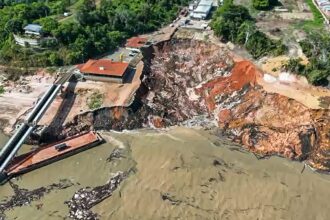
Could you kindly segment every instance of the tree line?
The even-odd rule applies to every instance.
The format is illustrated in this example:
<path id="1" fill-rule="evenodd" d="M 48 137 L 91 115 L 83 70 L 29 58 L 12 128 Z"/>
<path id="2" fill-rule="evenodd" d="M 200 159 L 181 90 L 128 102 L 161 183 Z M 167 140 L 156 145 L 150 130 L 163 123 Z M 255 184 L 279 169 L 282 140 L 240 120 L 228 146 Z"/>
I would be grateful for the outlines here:
<path id="1" fill-rule="evenodd" d="M 270 55 L 280 55 L 286 52 L 287 48 L 281 41 L 273 40 L 268 37 L 256 27 L 255 20 L 250 14 L 247 8 L 243 6 L 239 5 L 234 5 L 232 0 L 225 0 L 223 5 L 216 11 L 213 17 L 211 24 L 215 34 L 220 37 L 225 41 L 230 41 L 240 45 L 244 45 L 248 52 L 255 58 L 259 58 L 263 56 Z"/>
<path id="2" fill-rule="evenodd" d="M 294 58 L 290 59 L 288 63 L 283 66 L 288 71 L 301 75 L 305 76 L 309 82 L 315 85 L 325 86 L 329 83 L 327 79 L 330 75 L 330 62 L 329 64 L 330 56 L 330 38 L 327 33 L 320 33 L 312 32 L 314 33 L 309 33 L 308 37 L 304 40 L 299 43 L 304 53 L 307 57 L 309 61 L 307 65 L 303 65 L 300 58 Z"/>
<path id="3" fill-rule="evenodd" d="M 173 20 L 178 12 L 181 6 L 187 4 L 189 0 L 142 0 L 138 1 L 134 0 L 101 0 L 97 6 L 95 0 L 80 0 L 79 5 L 76 9 L 75 14 L 75 18 L 68 21 L 57 21 L 56 16 L 68 10 L 67 8 L 72 6 L 75 0 L 47 0 L 14 2 L 9 0 L 0 0 L 0 46 L 0 62 L 20 66 L 52 66 L 73 64 L 84 62 L 89 58 L 106 52 L 114 49 L 130 36 L 155 30 L 164 24 Z M 42 25 L 45 36 L 51 36 L 57 38 L 46 38 L 41 42 L 42 48 L 24 48 L 16 45 L 13 38 L 13 34 L 23 34 L 23 27 L 30 23 L 36 23 Z M 56 9 L 58 5 L 64 6 L 63 10 Z"/>

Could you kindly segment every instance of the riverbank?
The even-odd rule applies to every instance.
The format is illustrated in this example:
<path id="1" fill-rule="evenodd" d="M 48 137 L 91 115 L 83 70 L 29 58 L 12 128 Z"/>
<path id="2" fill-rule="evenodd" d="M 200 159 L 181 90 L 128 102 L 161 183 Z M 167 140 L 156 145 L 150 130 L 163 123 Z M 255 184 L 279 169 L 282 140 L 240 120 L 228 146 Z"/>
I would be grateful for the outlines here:
<path id="1" fill-rule="evenodd" d="M 330 115 L 329 90 L 308 85 L 305 78 L 280 71 L 277 75 L 265 73 L 251 61 L 238 56 L 229 46 L 221 43 L 213 43 L 215 39 L 207 37 L 211 32 L 180 30 L 169 40 L 161 41 L 142 50 L 143 59 L 137 66 L 133 81 L 122 85 L 114 84 L 108 85 L 115 87 L 117 92 L 108 88 L 103 88 L 99 82 L 69 82 L 65 88 L 62 95 L 57 98 L 46 113 L 33 137 L 33 143 L 47 143 L 63 139 L 90 130 L 114 130 L 119 131 L 146 128 L 164 128 L 177 125 L 194 126 L 200 126 L 205 128 L 220 127 L 224 133 L 234 141 L 241 144 L 247 149 L 261 156 L 279 155 L 294 160 L 304 161 L 316 169 L 326 172 L 330 171 L 330 140 L 328 136 L 330 129 Z M 103 104 L 96 109 L 90 109 L 87 104 L 90 96 L 96 92 L 100 93 Z M 106 99 L 106 93 L 111 93 L 112 98 Z"/>
<path id="2" fill-rule="evenodd" d="M 330 150 L 330 141 L 327 135 L 330 128 L 330 106 L 326 97 L 330 97 L 330 91 L 308 85 L 303 79 L 287 73 L 280 73 L 276 76 L 265 73 L 250 61 L 239 58 L 225 45 L 209 43 L 205 41 L 190 39 L 181 39 L 178 33 L 171 40 L 158 43 L 143 50 L 143 59 L 137 66 L 134 80 L 129 84 L 123 84 L 118 90 L 130 92 L 119 92 L 110 95 L 115 96 L 117 104 L 105 103 L 99 109 L 93 110 L 86 108 L 89 95 L 96 90 L 100 91 L 101 87 L 95 88 L 90 86 L 99 82 L 69 82 L 62 95 L 57 98 L 45 115 L 38 129 L 39 133 L 34 135 L 34 142 L 48 143 L 66 138 L 90 130 L 132 130 L 144 128 L 162 128 L 177 125 L 211 127 L 220 127 L 224 133 L 234 141 L 240 143 L 247 149 L 262 156 L 279 155 L 294 160 L 305 161 L 314 168 L 323 171 L 330 171 L 328 151 Z M 104 90 L 102 94 L 106 94 L 109 90 Z M 118 86 L 113 83 L 108 86 Z M 86 87 L 84 94 L 82 87 Z"/>
<path id="3" fill-rule="evenodd" d="M 327 134 L 330 128 L 330 112 L 327 97 L 330 97 L 330 91 L 308 85 L 303 79 L 287 73 L 280 73 L 277 77 L 265 73 L 250 61 L 235 57 L 232 52 L 226 46 L 213 44 L 204 41 L 175 38 L 171 40 L 159 43 L 143 51 L 145 68 L 141 86 L 136 95 L 133 104 L 127 107 L 118 106 L 110 108 L 103 108 L 96 111 L 78 115 L 61 129 L 61 135 L 71 135 L 91 129 L 100 130 L 131 130 L 143 128 L 161 128 L 178 125 L 208 127 L 220 127 L 223 133 L 249 150 L 262 156 L 278 155 L 294 160 L 304 161 L 317 169 L 324 171 L 329 171 L 329 157 L 327 153 L 330 148 L 330 142 Z"/>

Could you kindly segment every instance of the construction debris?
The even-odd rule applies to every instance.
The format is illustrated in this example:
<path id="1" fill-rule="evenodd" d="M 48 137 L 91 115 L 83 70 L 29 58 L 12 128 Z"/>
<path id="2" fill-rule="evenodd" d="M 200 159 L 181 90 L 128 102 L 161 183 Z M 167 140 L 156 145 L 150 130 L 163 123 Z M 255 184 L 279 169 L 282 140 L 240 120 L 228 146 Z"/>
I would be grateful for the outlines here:
<path id="1" fill-rule="evenodd" d="M 0 202 L 0 220 L 5 219 L 5 214 L 3 213 L 7 210 L 14 209 L 12 208 L 24 206 L 31 204 L 31 202 L 40 200 L 44 196 L 52 191 L 57 190 L 65 189 L 74 185 L 71 181 L 67 179 L 62 179 L 59 183 L 55 183 L 45 187 L 41 187 L 30 191 L 26 189 L 22 189 L 17 185 L 10 181 L 9 183 L 12 188 L 14 192 L 14 195 L 9 198 L 3 198 L 5 199 Z"/>
<path id="2" fill-rule="evenodd" d="M 70 201 L 65 202 L 68 206 L 70 210 L 68 217 L 75 219 L 79 219 L 90 220 L 99 219 L 97 215 L 90 210 L 91 208 L 105 199 L 111 196 L 113 192 L 117 189 L 120 183 L 127 177 L 127 173 L 121 172 L 117 172 L 108 182 L 108 183 L 102 186 L 98 186 L 94 188 L 87 187 L 79 190 L 75 193 Z"/>

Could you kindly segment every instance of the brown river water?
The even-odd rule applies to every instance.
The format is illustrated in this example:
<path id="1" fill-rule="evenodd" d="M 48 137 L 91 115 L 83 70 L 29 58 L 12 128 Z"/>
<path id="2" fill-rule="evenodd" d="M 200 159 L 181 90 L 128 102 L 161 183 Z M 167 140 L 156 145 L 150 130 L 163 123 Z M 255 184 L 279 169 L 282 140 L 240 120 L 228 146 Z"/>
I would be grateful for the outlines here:
<path id="1" fill-rule="evenodd" d="M 67 179 L 74 184 L 69 188 L 52 190 L 39 200 L 34 201 L 27 205 L 5 211 L 6 219 L 24 220 L 29 219 L 65 219 L 69 211 L 67 206 L 64 202 L 70 200 L 76 191 L 87 186 L 93 187 L 105 184 L 115 171 L 124 171 L 134 167 L 135 172 L 122 182 L 118 189 L 111 196 L 91 209 L 103 219 L 197 219 L 296 219 L 325 220 L 330 218 L 329 188 L 330 177 L 323 174 L 315 173 L 307 168 L 302 172 L 304 164 L 277 157 L 272 157 L 268 159 L 258 160 L 254 155 L 243 150 L 237 145 L 215 136 L 212 131 L 206 131 L 178 127 L 163 131 L 147 130 L 119 133 L 112 132 L 102 133 L 107 143 L 24 175 L 12 182 L 22 188 L 31 190 Z M 0 200 L 8 200 L 14 193 L 10 185 L 0 186 Z M 119 149 L 122 153 L 122 157 L 110 162 L 106 160 L 114 149 Z M 6 137 L 0 135 L 0 145 L 4 143 Z"/>

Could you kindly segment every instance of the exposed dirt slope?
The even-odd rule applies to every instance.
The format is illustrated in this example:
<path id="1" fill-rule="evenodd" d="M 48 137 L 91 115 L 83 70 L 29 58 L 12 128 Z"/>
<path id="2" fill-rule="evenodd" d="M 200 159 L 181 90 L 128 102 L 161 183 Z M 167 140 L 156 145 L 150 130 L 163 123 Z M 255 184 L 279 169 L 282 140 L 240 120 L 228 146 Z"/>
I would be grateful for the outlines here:
<path id="1" fill-rule="evenodd" d="M 267 92 L 257 83 L 264 75 L 254 64 L 248 61 L 242 61 L 234 62 L 228 51 L 214 45 L 196 41 L 184 41 L 177 40 L 159 44 L 158 46 L 145 51 L 145 73 L 142 86 L 138 92 L 136 100 L 133 105 L 127 108 L 120 107 L 108 108 L 78 116 L 63 129 L 63 134 L 71 134 L 86 129 L 114 129 L 118 130 L 148 127 L 163 127 L 180 124 L 189 125 L 209 126 L 213 124 L 217 125 L 230 137 L 252 151 L 262 155 L 270 155 L 277 154 L 291 159 L 306 160 L 314 167 L 323 170 L 330 170 L 330 145 L 329 141 L 330 127 L 330 111 L 326 109 L 313 110 L 295 100 L 279 94 Z"/>
<path id="2" fill-rule="evenodd" d="M 315 168 L 329 170 L 329 157 L 327 153 L 330 149 L 329 139 L 330 127 L 330 110 L 313 110 L 294 100 L 278 94 L 268 93 L 259 86 L 255 84 L 258 77 L 263 75 L 251 62 L 243 61 L 235 64 L 231 75 L 225 78 L 221 78 L 215 79 L 203 85 L 199 92 L 207 91 L 209 95 L 204 96 L 209 106 L 217 106 L 209 109 L 217 119 L 218 125 L 231 135 L 234 139 L 253 151 L 265 155 L 279 154 L 288 158 L 303 160 L 307 159 Z"/>

